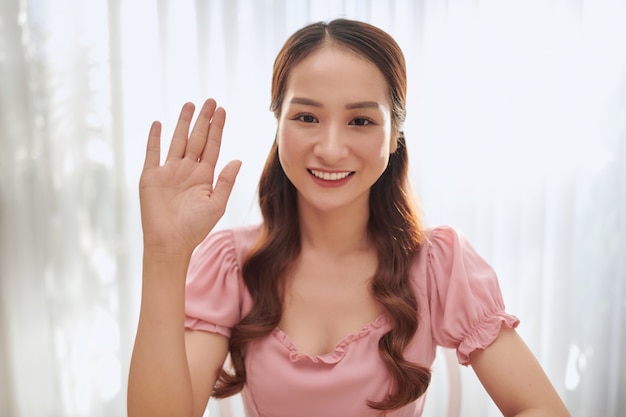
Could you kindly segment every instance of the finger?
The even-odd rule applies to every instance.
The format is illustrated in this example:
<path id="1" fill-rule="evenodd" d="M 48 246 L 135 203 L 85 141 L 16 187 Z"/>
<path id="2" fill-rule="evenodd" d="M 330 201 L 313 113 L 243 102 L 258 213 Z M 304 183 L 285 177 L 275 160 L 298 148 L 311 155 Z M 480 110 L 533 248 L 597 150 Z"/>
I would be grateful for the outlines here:
<path id="1" fill-rule="evenodd" d="M 220 150 L 224 125 L 225 125 L 226 112 L 222 107 L 218 107 L 215 111 L 211 120 L 206 144 L 202 153 L 201 161 L 209 165 L 211 174 L 210 182 L 213 183 L 213 173 L 216 165 Z"/>
<path id="2" fill-rule="evenodd" d="M 221 202 L 225 205 L 230 195 L 234 185 L 236 177 L 240 169 L 242 162 L 238 160 L 232 160 L 222 170 L 219 175 L 211 196 Z"/>
<path id="3" fill-rule="evenodd" d="M 144 166 L 144 169 L 154 167 L 160 165 L 160 145 L 161 127 L 161 123 L 157 121 L 152 123 L 148 136 Z"/>
<path id="4" fill-rule="evenodd" d="M 189 132 L 189 129 L 195 108 L 193 103 L 188 102 L 183 105 L 174 132 L 166 160 L 166 162 L 175 159 L 179 159 L 184 156 Z"/>
<path id="5" fill-rule="evenodd" d="M 203 105 L 189 137 L 184 157 L 196 161 L 200 158 L 207 141 L 207 137 L 209 130 L 212 118 L 216 108 L 216 102 L 212 99 L 207 99 Z"/>

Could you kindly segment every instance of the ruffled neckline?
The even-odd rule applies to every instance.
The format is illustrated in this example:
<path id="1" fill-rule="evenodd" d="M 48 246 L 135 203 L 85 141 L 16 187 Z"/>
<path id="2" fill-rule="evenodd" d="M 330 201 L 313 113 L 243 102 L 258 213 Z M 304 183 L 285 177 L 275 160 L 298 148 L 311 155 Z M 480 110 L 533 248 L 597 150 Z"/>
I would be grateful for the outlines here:
<path id="1" fill-rule="evenodd" d="M 339 341 L 335 346 L 334 351 L 319 355 L 312 355 L 299 353 L 297 348 L 289 336 L 277 326 L 272 333 L 288 350 L 288 354 L 291 362 L 297 362 L 303 360 L 308 360 L 315 363 L 335 364 L 342 360 L 345 355 L 347 346 L 352 343 L 367 336 L 373 331 L 391 323 L 391 320 L 384 311 L 360 330 L 349 334 Z"/>

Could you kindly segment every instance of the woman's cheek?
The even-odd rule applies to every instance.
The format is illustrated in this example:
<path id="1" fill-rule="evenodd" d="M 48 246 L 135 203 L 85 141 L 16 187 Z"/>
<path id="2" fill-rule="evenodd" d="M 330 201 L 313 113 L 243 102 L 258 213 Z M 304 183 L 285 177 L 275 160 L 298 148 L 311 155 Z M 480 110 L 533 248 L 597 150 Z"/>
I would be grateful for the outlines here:
<path id="1" fill-rule="evenodd" d="M 279 150 L 285 153 L 289 153 L 296 152 L 305 142 L 305 135 L 302 134 L 301 130 L 296 127 L 291 126 L 287 125 L 283 125 L 278 132 L 278 140 Z"/>
<path id="2" fill-rule="evenodd" d="M 295 133 L 293 129 L 283 126 L 279 129 L 277 138 L 278 144 L 278 149 L 279 159 L 284 170 L 288 173 L 290 166 L 295 155 L 298 152 L 297 139 L 294 135 Z"/>

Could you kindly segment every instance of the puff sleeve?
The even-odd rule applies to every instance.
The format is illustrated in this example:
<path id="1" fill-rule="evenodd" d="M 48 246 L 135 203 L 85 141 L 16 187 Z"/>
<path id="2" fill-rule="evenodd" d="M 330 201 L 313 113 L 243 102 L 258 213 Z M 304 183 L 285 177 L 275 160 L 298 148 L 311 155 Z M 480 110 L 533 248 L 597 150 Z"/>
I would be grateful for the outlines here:
<path id="1" fill-rule="evenodd" d="M 230 337 L 231 329 L 242 319 L 242 308 L 244 301 L 244 286 L 239 267 L 233 232 L 229 229 L 210 234 L 196 249 L 192 255 L 187 275 L 185 295 L 185 328 L 190 329 L 208 331 Z"/>
<path id="2" fill-rule="evenodd" d="M 452 228 L 447 226 L 437 228 L 432 231 L 429 239 L 427 273 L 432 332 L 437 344 L 456 349 L 459 363 L 469 365 L 469 354 L 476 349 L 483 349 L 490 345 L 498 335 L 502 324 L 514 329 L 520 322 L 515 316 L 506 313 L 501 292 L 495 271 L 473 248 L 464 238 Z"/>

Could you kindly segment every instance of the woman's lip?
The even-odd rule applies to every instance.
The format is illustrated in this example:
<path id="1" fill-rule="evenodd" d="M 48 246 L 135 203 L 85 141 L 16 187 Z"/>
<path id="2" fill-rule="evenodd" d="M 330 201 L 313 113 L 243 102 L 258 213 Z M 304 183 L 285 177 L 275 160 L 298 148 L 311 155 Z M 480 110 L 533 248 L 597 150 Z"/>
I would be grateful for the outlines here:
<path id="1" fill-rule="evenodd" d="M 309 173 L 315 177 L 322 180 L 327 181 L 339 181 L 344 179 L 354 174 L 354 171 L 346 170 L 337 170 L 333 171 L 314 169 L 308 169 Z"/>
<path id="2" fill-rule="evenodd" d="M 340 187 L 344 185 L 351 180 L 351 179 L 355 171 L 326 171 L 314 170 L 308 169 L 309 172 L 314 182 L 318 185 L 327 188 L 333 188 Z M 331 178 L 327 179 L 316 176 L 313 172 L 328 174 Z M 343 177 L 339 179 L 331 179 L 333 174 L 339 174 L 348 174 Z"/>

